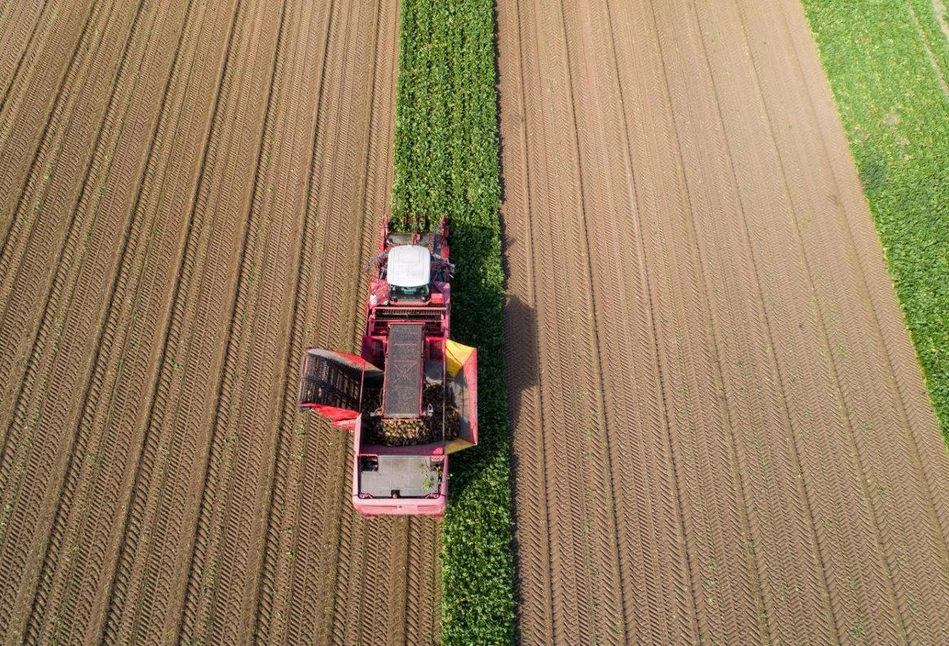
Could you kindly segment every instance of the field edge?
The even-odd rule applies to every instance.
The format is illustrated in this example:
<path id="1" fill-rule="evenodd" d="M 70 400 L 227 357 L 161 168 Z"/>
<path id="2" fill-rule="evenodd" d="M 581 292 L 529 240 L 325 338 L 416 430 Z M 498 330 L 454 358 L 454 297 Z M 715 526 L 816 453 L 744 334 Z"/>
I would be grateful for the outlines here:
<path id="1" fill-rule="evenodd" d="M 932 3 L 873 3 L 860 7 L 824 0 L 801 0 L 836 105 L 884 253 L 888 273 L 893 280 L 902 313 L 922 369 L 923 377 L 945 441 L 949 444 L 949 330 L 944 321 L 949 308 L 949 265 L 943 251 L 949 247 L 949 184 L 941 180 L 949 170 L 949 95 L 944 72 L 949 55 L 949 36 L 941 33 Z"/>

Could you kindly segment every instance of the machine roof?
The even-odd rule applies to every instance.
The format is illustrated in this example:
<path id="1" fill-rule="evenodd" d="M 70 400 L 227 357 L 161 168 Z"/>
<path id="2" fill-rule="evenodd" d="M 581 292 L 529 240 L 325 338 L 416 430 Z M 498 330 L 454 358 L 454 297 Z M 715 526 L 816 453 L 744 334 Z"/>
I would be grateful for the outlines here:
<path id="1" fill-rule="evenodd" d="M 414 245 L 402 245 L 391 248 L 388 253 L 387 280 L 389 284 L 396 287 L 409 288 L 421 287 L 430 283 L 431 265 L 431 258 L 430 251 L 425 247 Z"/>

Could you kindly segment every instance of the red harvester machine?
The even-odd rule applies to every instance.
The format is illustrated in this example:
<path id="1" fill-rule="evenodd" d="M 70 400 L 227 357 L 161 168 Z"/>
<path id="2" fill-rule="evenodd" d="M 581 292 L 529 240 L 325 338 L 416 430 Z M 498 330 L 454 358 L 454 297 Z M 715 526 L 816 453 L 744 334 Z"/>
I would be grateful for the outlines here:
<path id="1" fill-rule="evenodd" d="M 380 253 L 370 261 L 371 278 L 367 306 L 367 319 L 360 356 L 310 347 L 303 358 L 297 404 L 300 411 L 317 411 L 338 427 L 352 431 L 354 443 L 353 484 L 352 498 L 355 509 L 362 514 L 443 515 L 446 504 L 449 454 L 477 444 L 477 350 L 450 340 L 450 279 L 453 268 L 449 261 L 448 231 L 444 219 L 436 231 L 407 234 L 390 232 L 388 224 L 384 225 Z"/>

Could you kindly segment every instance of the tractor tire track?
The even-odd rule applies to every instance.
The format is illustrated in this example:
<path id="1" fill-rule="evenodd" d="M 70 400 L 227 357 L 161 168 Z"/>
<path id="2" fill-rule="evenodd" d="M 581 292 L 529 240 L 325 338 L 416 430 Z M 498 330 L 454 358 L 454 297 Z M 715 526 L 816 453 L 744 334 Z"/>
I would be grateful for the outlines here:
<path id="1" fill-rule="evenodd" d="M 207 476 L 207 456 L 216 388 L 221 372 L 221 350 L 226 346 L 229 333 L 226 317 L 234 305 L 241 241 L 246 230 L 251 186 L 271 79 L 280 14 L 263 11 L 254 3 L 242 6 L 235 19 L 237 31 L 224 72 L 221 101 L 209 148 L 214 165 L 202 177 L 195 205 L 195 225 L 186 248 L 181 287 L 174 305 L 155 405 L 150 420 L 145 456 L 157 458 L 140 471 L 139 485 L 148 481 L 147 496 L 139 489 L 132 505 L 144 511 L 140 528 L 146 538 L 137 549 L 123 551 L 121 569 L 131 572 L 127 595 L 111 608 L 107 635 L 125 641 L 155 640 L 178 629 L 187 581 L 176 573 L 187 571 L 192 552 L 187 547 L 197 522 L 197 504 Z M 233 126 L 224 132 L 221 123 Z"/>
<path id="2" fill-rule="evenodd" d="M 758 416 L 746 425 L 750 432 L 744 443 L 750 448 L 763 448 L 749 476 L 768 486 L 757 489 L 748 507 L 761 509 L 763 534 L 756 539 L 756 550 L 763 563 L 767 613 L 771 635 L 796 634 L 816 643 L 833 640 L 831 606 L 821 602 L 829 595 L 821 561 L 812 557 L 821 547 L 811 526 L 814 522 L 811 504 L 795 482 L 800 460 L 794 445 L 785 441 L 792 431 L 784 409 L 786 405 L 785 394 L 773 386 L 780 384 L 780 374 L 772 350 L 775 337 L 768 323 L 761 277 L 750 238 L 748 218 L 739 212 L 732 228 L 742 232 L 738 249 L 727 237 L 721 236 L 721 245 L 730 250 L 722 255 L 723 264 L 736 257 L 742 261 L 732 269 L 723 268 L 720 272 L 734 275 L 743 268 L 751 270 L 744 290 L 758 295 L 746 314 L 749 323 L 742 324 L 741 320 L 725 323 L 724 330 L 752 327 L 757 333 L 757 359 L 744 355 L 739 340 L 723 354 L 740 359 L 733 364 L 746 369 L 761 365 L 762 373 L 737 390 L 733 397 L 739 398 L 746 389 L 761 389 L 760 398 L 769 405 L 761 411 L 771 417 Z M 699 23 L 711 26 L 703 34 L 703 48 L 709 61 L 711 83 L 707 91 L 714 92 L 715 101 L 696 102 L 700 105 L 718 104 L 712 132 L 724 132 L 721 141 L 715 148 L 729 152 L 732 158 L 727 177 L 710 180 L 712 186 L 727 186 L 740 197 L 744 208 L 761 212 L 781 202 L 781 195 L 762 195 L 763 191 L 751 188 L 767 184 L 767 172 L 781 172 L 760 157 L 761 139 L 767 140 L 767 133 L 761 130 L 751 115 L 760 114 L 761 107 L 755 101 L 756 95 L 740 90 L 738 80 L 754 73 L 741 63 L 748 60 L 747 52 L 734 65 L 741 73 L 727 75 L 725 62 L 736 43 L 746 42 L 735 12 L 715 6 L 714 10 L 698 12 Z M 736 295 L 723 298 L 723 303 L 741 302 Z M 781 545 L 793 545 L 796 549 L 789 554 Z M 806 594 L 787 594 L 792 591 L 806 590 Z M 770 470 L 772 464 L 780 465 L 780 469 Z"/>
<path id="3" fill-rule="evenodd" d="M 538 548 L 530 544 L 526 535 L 518 534 L 518 554 L 526 553 L 517 577 L 522 582 L 531 575 L 544 577 L 549 571 L 549 606 L 541 608 L 547 614 L 533 617 L 535 623 L 521 637 L 537 641 L 576 642 L 576 633 L 569 633 L 567 623 L 577 628 L 573 615 L 565 619 L 565 612 L 577 613 L 573 608 L 564 609 L 564 603 L 590 597 L 586 591 L 568 587 L 575 580 L 562 581 L 564 570 L 571 571 L 576 568 L 576 546 L 570 542 L 569 526 L 571 519 L 565 519 L 564 500 L 580 500 L 576 490 L 564 491 L 562 496 L 544 495 L 568 487 L 556 465 L 560 460 L 552 447 L 541 433 L 519 458 L 515 457 L 514 484 L 516 509 L 521 510 L 520 500 L 544 501 L 547 526 L 542 530 L 549 533 L 549 561 L 531 560 Z M 523 308 L 527 309 L 528 329 L 536 320 L 537 354 L 554 353 L 558 332 L 545 328 L 556 319 L 556 300 L 551 302 L 551 242 L 542 238 L 544 227 L 533 227 L 530 219 L 525 217 L 514 239 L 529 261 L 532 271 Z M 540 49 L 544 39 L 538 32 L 533 3 L 525 3 L 518 6 L 525 18 L 518 26 L 519 50 L 524 69 L 521 74 L 525 103 L 550 93 L 550 88 L 534 86 L 536 80 L 539 86 L 541 60 Z M 532 178 L 524 193 L 524 201 L 539 212 L 558 210 L 551 190 L 553 169 L 548 168 L 548 161 L 555 156 L 544 148 L 549 145 L 543 136 L 526 140 L 523 162 L 530 165 Z M 528 406 L 533 405 L 537 426 L 562 427 L 563 421 L 551 417 L 549 399 L 542 396 L 535 402 L 527 401 Z M 520 583 L 521 617 L 529 616 L 530 606 L 543 599 Z M 505 212 L 505 227 L 508 232 L 514 230 L 514 214 Z M 521 436 L 515 425 L 513 436 L 516 457 Z M 559 402 L 560 392 L 548 385 L 549 398 Z M 537 129 L 544 133 L 548 120 L 538 117 Z M 523 359 L 516 355 L 512 365 L 521 366 Z M 517 528 L 523 524 L 519 510 L 515 521 Z M 538 481 L 547 488 L 541 490 L 536 489 Z M 578 517 L 573 523 L 580 526 L 582 522 Z M 539 379 L 540 374 L 533 374 L 532 381 Z M 527 345 L 518 343 L 516 348 L 523 349 Z M 562 535 L 566 524 L 569 533 Z M 505 169 L 511 165 L 505 159 Z M 517 260 L 508 264 L 516 267 Z"/>
<path id="4" fill-rule="evenodd" d="M 943 480 L 949 467 L 846 147 L 799 5 L 766 6 L 741 0 L 716 4 L 600 1 L 579 7 L 525 2 L 499 8 L 505 246 L 509 296 L 505 311 L 515 500 L 519 637 L 523 642 L 723 642 L 946 641 L 947 533 Z M 598 372 L 602 427 L 573 428 L 562 419 L 591 409 L 564 391 L 561 374 L 571 374 L 578 390 L 585 388 L 584 364 Z M 585 497 L 597 487 L 608 494 L 600 524 L 584 515 Z M 593 345 L 576 334 L 576 319 L 594 320 Z M 593 454 L 582 445 L 583 431 L 596 433 L 604 452 Z M 600 608 L 595 601 L 602 585 L 618 605 Z M 618 573 L 589 567 L 618 559 Z M 574 357 L 565 355 L 557 341 L 569 340 Z M 573 270 L 557 276 L 558 258 Z M 582 267 L 584 235 L 590 264 Z M 577 546 L 592 527 L 598 536 Z"/>
<path id="5" fill-rule="evenodd" d="M 53 638 L 64 625 L 71 631 L 64 637 L 70 643 L 98 633 L 95 617 L 89 615 L 102 591 L 114 564 L 116 528 L 121 528 L 122 484 L 129 476 L 129 459 L 136 443 L 131 432 L 134 418 L 143 412 L 127 402 L 137 402 L 148 371 L 148 355 L 139 351 L 156 335 L 141 332 L 141 327 L 154 325 L 154 316 L 136 316 L 144 306 L 147 313 L 154 285 L 142 284 L 143 275 L 161 275 L 162 260 L 156 264 L 154 254 L 170 252 L 154 242 L 161 239 L 161 223 L 154 219 L 157 209 L 149 209 L 154 194 L 156 165 L 173 142 L 168 140 L 169 123 L 181 117 L 182 97 L 187 85 L 180 78 L 189 56 L 194 57 L 202 15 L 175 16 L 179 21 L 164 23 L 169 38 L 179 38 L 174 50 L 174 56 L 160 102 L 161 112 L 149 142 L 148 161 L 133 210 L 132 225 L 98 355 L 91 388 L 80 425 L 80 438 L 63 495 L 74 501 L 68 506 L 61 504 L 53 537 L 65 536 L 61 543 L 85 545 L 74 559 L 59 559 L 60 547 L 51 544 L 41 579 L 51 582 L 52 591 L 41 589 L 37 592 L 30 624 L 30 634 Z M 155 103 L 147 93 L 143 99 Z M 103 465 L 113 465 L 111 471 Z"/>
<path id="6" fill-rule="evenodd" d="M 103 12 L 110 13 L 111 7 L 107 3 L 94 0 L 91 4 L 67 3 L 66 10 L 54 15 L 50 26 L 51 42 L 28 58 L 25 73 L 21 73 L 19 81 L 7 94 L 0 116 L 0 157 L 2 172 L 0 176 L 0 206 L 6 212 L 14 213 L 27 190 L 36 190 L 36 180 L 30 185 L 23 184 L 33 175 L 39 160 L 46 161 L 50 137 L 62 133 L 61 117 L 76 94 L 72 90 L 77 77 L 83 78 L 94 57 L 95 49 L 101 41 Z M 0 225 L 0 258 L 7 255 L 12 226 L 19 224 L 20 230 L 31 230 L 14 215 Z M 47 142 L 45 148 L 39 142 Z"/>
<path id="7" fill-rule="evenodd" d="M 64 3 L 49 1 L 0 5 L 0 28 L 6 46 L 0 57 L 0 196 L 11 215 L 0 232 L 0 324 L 7 340 L 0 346 L 0 367 L 8 377 L 0 394 L 0 496 L 1 635 L 3 641 L 114 643 L 165 641 L 172 634 L 184 641 L 438 641 L 439 523 L 393 519 L 367 524 L 349 505 L 351 459 L 348 437 L 295 410 L 296 371 L 302 348 L 313 343 L 343 347 L 357 342 L 363 321 L 364 260 L 375 248 L 392 181 L 392 139 L 398 40 L 398 5 L 368 1 L 319 6 L 239 0 L 228 3 Z"/>
<path id="8" fill-rule="evenodd" d="M 425 618 L 423 639 L 430 642 L 437 634 L 437 574 L 434 537 L 409 530 L 404 520 L 382 518 L 367 522 L 353 514 L 350 503 L 351 438 L 310 417 L 300 418 L 289 392 L 280 429 L 268 539 L 261 584 L 258 636 L 262 641 L 401 641 L 398 631 L 380 632 L 401 623 L 403 606 Z M 358 341 L 363 321 L 364 260 L 376 246 L 380 220 L 376 217 L 352 223 L 349 213 L 382 213 L 388 202 L 391 179 L 391 141 L 398 17 L 397 8 L 373 3 L 333 3 L 327 19 L 319 104 L 305 212 L 300 268 L 288 369 L 295 373 L 303 346 L 313 344 L 343 348 Z M 422 598 L 398 599 L 408 577 L 420 575 L 432 583 L 421 588 Z M 353 88 L 372 88 L 368 95 L 351 91 L 337 77 L 354 79 Z M 419 546 L 420 557 L 408 556 L 407 538 Z M 340 165 L 323 164 L 322 159 L 341 159 Z"/>
<path id="9" fill-rule="evenodd" d="M 395 582 L 417 569 L 432 572 L 432 565 L 409 563 L 391 571 L 371 566 L 378 560 L 385 561 L 389 549 L 398 554 L 397 545 L 405 543 L 405 523 L 394 519 L 374 519 L 372 530 L 349 510 L 351 458 L 350 439 L 316 424 L 317 461 L 330 469 L 330 475 L 304 468 L 300 474 L 304 496 L 310 497 L 326 488 L 328 499 L 322 503 L 303 498 L 297 513 L 304 514 L 303 526 L 325 526 L 318 546 L 310 536 L 298 534 L 289 553 L 296 560 L 288 575 L 293 595 L 289 602 L 300 621 L 288 638 L 323 642 L 358 638 L 363 633 L 369 641 L 378 641 L 375 616 L 363 615 L 366 602 L 360 591 L 373 595 L 401 587 Z M 382 70 L 394 70 L 396 47 L 394 30 L 396 14 L 368 6 L 354 8 L 340 19 L 348 35 L 340 44 L 339 72 L 356 80 L 356 86 L 375 86 L 371 101 L 362 102 L 362 95 L 339 94 L 325 112 L 328 137 L 317 142 L 317 156 L 322 157 L 321 150 L 334 151 L 330 156 L 349 160 L 345 166 L 359 172 L 359 177 L 391 178 L 391 139 L 372 135 L 383 123 L 391 133 L 391 120 L 379 118 L 371 108 L 378 104 L 383 114 L 391 114 L 394 89 L 389 74 L 364 77 L 369 69 L 361 66 L 357 47 L 373 45 L 380 57 L 375 66 Z M 364 179 L 354 184 L 330 167 L 324 167 L 319 183 L 323 188 L 316 203 L 318 212 L 328 212 L 322 275 L 331 277 L 334 271 L 347 270 L 350 276 L 325 282 L 326 290 L 320 295 L 318 343 L 345 347 L 358 341 L 363 319 L 364 260 L 376 246 L 380 220 L 363 221 L 355 235 L 338 220 L 336 215 L 367 210 L 369 204 L 387 204 L 389 183 L 374 179 L 371 188 Z M 372 34 L 385 26 L 385 46 L 352 38 L 351 34 Z M 369 159 L 356 143 L 368 133 L 369 141 L 382 141 L 388 145 L 370 150 Z M 424 607 L 429 618 L 436 612 L 437 594 L 425 587 Z M 338 477 L 338 485 L 309 484 L 312 478 Z M 327 505 L 332 510 L 321 518 L 307 516 Z M 435 544 L 427 543 L 421 553 L 435 555 Z M 351 303 L 352 310 L 340 312 L 338 303 Z M 339 119 L 350 114 L 348 130 Z M 416 606 L 415 600 L 407 599 L 406 606 Z M 313 608 L 323 608 L 323 613 L 313 613 Z M 332 455 L 328 464 L 321 456 Z"/>
<path id="10" fill-rule="evenodd" d="M 341 510 L 336 528 L 339 545 L 333 564 L 333 598 L 326 600 L 327 622 L 309 626 L 321 643 L 354 643 L 360 635 L 362 585 L 371 574 L 374 560 L 367 549 L 367 535 L 375 535 L 353 514 L 349 513 L 351 488 L 348 478 L 353 462 L 351 438 L 347 436 L 342 463 L 337 466 L 346 483 L 335 492 L 337 509 Z M 364 319 L 361 300 L 365 289 L 362 266 L 374 248 L 363 248 L 367 238 L 361 234 L 365 228 L 380 230 L 381 222 L 363 217 L 356 228 L 340 232 L 340 246 L 334 245 L 334 251 L 352 250 L 345 256 L 335 256 L 330 262 L 343 270 L 348 279 L 327 294 L 331 299 L 322 307 L 323 324 L 330 327 L 346 347 L 357 348 Z M 354 139 L 373 126 L 371 111 L 372 99 L 367 93 L 344 90 L 337 95 L 336 106 L 331 105 L 328 119 L 336 121 L 329 129 L 338 135 L 329 142 L 347 167 L 365 167 L 367 151 L 353 145 Z M 378 31 L 373 24 L 378 21 L 380 10 L 366 6 L 356 6 L 348 15 L 342 49 L 341 71 L 344 77 L 354 79 L 354 86 L 371 87 L 371 78 L 367 78 L 369 58 L 356 54 L 360 39 L 372 40 L 374 49 Z M 325 180 L 329 195 L 330 213 L 341 213 L 365 210 L 367 183 L 348 187 L 343 174 L 335 173 Z M 297 576 L 306 581 L 313 581 L 312 573 L 297 570 Z M 333 308 L 331 303 L 354 303 L 353 308 Z M 387 546 L 383 540 L 380 545 L 379 559 L 385 559 Z M 374 519 L 373 524 L 389 525 L 390 519 Z M 345 115 L 349 116 L 348 123 L 339 120 Z M 383 527 L 381 534 L 387 535 L 389 527 Z"/>

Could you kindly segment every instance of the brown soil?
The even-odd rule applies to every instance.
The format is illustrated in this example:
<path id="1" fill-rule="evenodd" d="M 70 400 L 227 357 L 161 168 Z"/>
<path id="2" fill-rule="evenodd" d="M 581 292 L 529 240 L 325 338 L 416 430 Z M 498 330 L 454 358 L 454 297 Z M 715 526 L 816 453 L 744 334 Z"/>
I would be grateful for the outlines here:
<path id="1" fill-rule="evenodd" d="M 354 349 L 362 323 L 362 261 L 373 252 L 390 191 L 398 16 L 397 3 L 121 2 L 114 0 L 0 3 L 0 220 L 0 609 L 0 643 L 136 643 L 169 642 L 235 643 L 432 641 L 438 637 L 438 524 L 429 520 L 359 519 L 350 505 L 351 437 L 295 410 L 295 376 L 304 346 Z"/>
<path id="2" fill-rule="evenodd" d="M 721 642 L 949 642 L 949 466 L 830 95 L 797 1 L 704 3 L 602 0 L 591 3 L 499 3 L 506 244 L 511 301 L 506 317 L 513 439 L 520 638 L 524 643 Z M 294 375 L 304 346 L 355 348 L 361 326 L 362 262 L 376 247 L 380 216 L 388 207 L 398 15 L 397 3 L 132 2 L 47 0 L 0 5 L 0 232 L 0 643 L 287 642 L 433 642 L 438 636 L 440 525 L 426 519 L 359 519 L 350 508 L 351 437 L 296 412 Z"/>
<path id="3" fill-rule="evenodd" d="M 801 8 L 795 0 L 691 3 L 653 0 L 540 3 L 522 1 L 498 4 L 506 248 L 509 296 L 505 317 L 514 481 L 519 638 L 524 643 L 824 643 L 841 641 L 945 643 L 949 635 L 949 460 L 926 395 L 846 143 Z"/>

